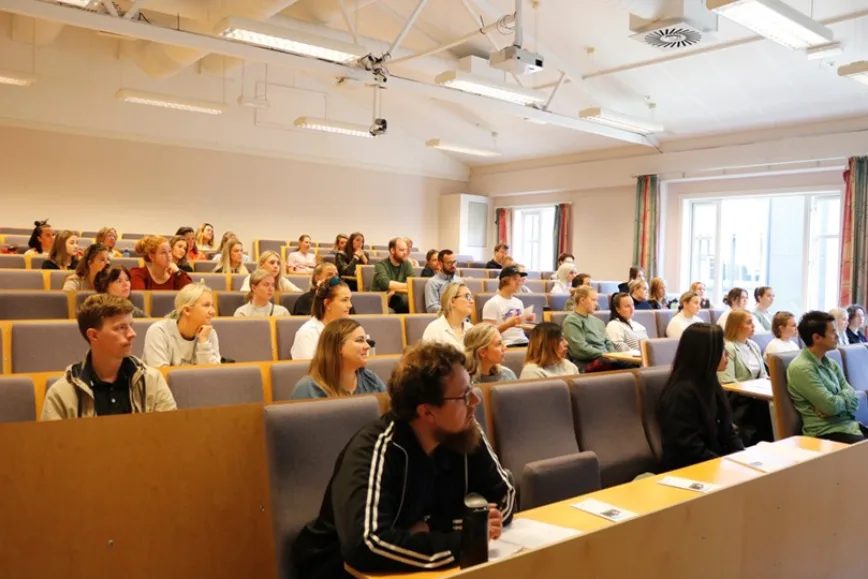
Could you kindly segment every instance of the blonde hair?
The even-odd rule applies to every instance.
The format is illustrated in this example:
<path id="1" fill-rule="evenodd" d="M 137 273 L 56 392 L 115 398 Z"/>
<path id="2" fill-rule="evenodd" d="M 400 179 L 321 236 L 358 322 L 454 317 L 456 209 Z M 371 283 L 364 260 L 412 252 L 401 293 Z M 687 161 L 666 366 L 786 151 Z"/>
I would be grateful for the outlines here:
<path id="1" fill-rule="evenodd" d="M 644 279 L 640 278 L 635 278 L 628 283 L 628 293 L 632 295 L 640 286 L 644 286 L 646 289 L 646 293 L 648 290 L 648 283 Z"/>
<path id="2" fill-rule="evenodd" d="M 201 225 L 196 231 L 194 238 L 196 245 L 200 248 L 206 246 L 210 248 L 214 248 L 216 233 L 212 224 L 206 222 Z M 212 227 L 212 237 L 210 241 L 206 243 L 204 240 L 204 232 L 206 227 Z"/>
<path id="3" fill-rule="evenodd" d="M 592 292 L 596 294 L 596 289 L 592 287 L 588 286 L 580 286 L 577 288 L 575 288 L 573 294 L 576 307 L 582 299 L 589 298 Z"/>
<path id="4" fill-rule="evenodd" d="M 249 275 L 249 290 L 245 298 L 245 302 L 251 302 L 253 297 L 253 291 L 256 286 L 268 277 L 274 277 L 270 272 L 263 269 L 257 269 Z"/>
<path id="5" fill-rule="evenodd" d="M 244 245 L 236 238 L 230 238 L 224 245 L 221 252 L 219 263 L 214 269 L 214 273 L 242 273 L 245 269 L 243 262 L 239 263 L 237 267 L 233 268 L 231 264 L 231 253 L 236 245 Z"/>
<path id="6" fill-rule="evenodd" d="M 840 308 L 832 308 L 829 312 L 830 316 L 831 314 L 839 323 L 843 319 L 849 321 L 849 316 L 848 312 L 844 309 Z"/>
<path id="7" fill-rule="evenodd" d="M 745 310 L 731 310 L 727 318 L 725 326 L 725 339 L 729 341 L 737 341 L 739 329 L 744 323 L 746 319 L 752 317 L 751 313 Z"/>
<path id="8" fill-rule="evenodd" d="M 115 235 L 116 240 L 118 236 L 117 230 L 113 227 L 102 227 L 97 233 L 95 239 L 95 243 L 99 243 L 105 245 L 105 239 L 112 231 Z"/>
<path id="9" fill-rule="evenodd" d="M 663 302 L 660 302 L 661 298 L 658 298 L 657 294 L 661 289 L 665 287 L 665 282 L 662 278 L 658 277 L 653 277 L 650 283 L 649 290 L 650 294 L 649 299 L 662 303 L 665 301 L 666 297 L 665 292 L 662 298 Z"/>
<path id="10" fill-rule="evenodd" d="M 340 386 L 340 382 L 342 366 L 340 350 L 353 331 L 362 326 L 356 321 L 348 318 L 341 318 L 331 322 L 322 330 L 313 358 L 310 363 L 308 373 L 316 384 L 324 391 L 328 398 L 349 396 L 350 393 L 343 391 Z"/>
<path id="11" fill-rule="evenodd" d="M 175 297 L 174 304 L 174 309 L 167 317 L 175 319 L 181 319 L 184 308 L 191 308 L 207 293 L 212 295 L 212 290 L 203 282 L 198 283 L 192 283 L 187 285 L 179 291 Z"/>
<path id="12" fill-rule="evenodd" d="M 465 356 L 465 367 L 469 374 L 472 382 L 478 381 L 483 377 L 481 365 L 478 356 L 479 350 L 490 345 L 494 337 L 498 332 L 497 327 L 490 323 L 481 323 L 474 326 L 467 331 L 464 336 Z M 495 365 L 492 369 L 492 374 L 499 374 L 501 370 L 500 365 Z"/>
<path id="13" fill-rule="evenodd" d="M 439 315 L 444 317 L 450 314 L 452 310 L 452 299 L 456 297 L 461 287 L 467 288 L 463 283 L 449 283 L 442 290 L 440 301 L 441 308 L 440 309 Z"/>
<path id="14" fill-rule="evenodd" d="M 680 309 L 684 309 L 685 305 L 689 303 L 694 297 L 700 297 L 695 291 L 690 290 L 690 291 L 685 292 L 680 296 L 679 301 Z"/>
<path id="15" fill-rule="evenodd" d="M 136 242 L 135 249 L 136 252 L 144 255 L 144 260 L 149 263 L 151 262 L 150 255 L 157 252 L 157 251 L 162 244 L 167 242 L 166 238 L 159 236 L 147 236 Z"/>

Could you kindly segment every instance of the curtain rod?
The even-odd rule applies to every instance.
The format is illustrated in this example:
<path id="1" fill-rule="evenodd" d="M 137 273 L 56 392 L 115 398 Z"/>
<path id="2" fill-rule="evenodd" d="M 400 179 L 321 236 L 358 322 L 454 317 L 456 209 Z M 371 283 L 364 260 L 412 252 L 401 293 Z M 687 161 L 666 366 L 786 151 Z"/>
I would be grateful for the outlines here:
<path id="1" fill-rule="evenodd" d="M 516 205 L 498 205 L 494 206 L 494 209 L 512 209 L 519 208 L 523 209 L 536 208 L 546 208 L 558 205 L 572 205 L 572 202 L 559 202 L 561 203 L 546 204 L 542 204 Z"/>

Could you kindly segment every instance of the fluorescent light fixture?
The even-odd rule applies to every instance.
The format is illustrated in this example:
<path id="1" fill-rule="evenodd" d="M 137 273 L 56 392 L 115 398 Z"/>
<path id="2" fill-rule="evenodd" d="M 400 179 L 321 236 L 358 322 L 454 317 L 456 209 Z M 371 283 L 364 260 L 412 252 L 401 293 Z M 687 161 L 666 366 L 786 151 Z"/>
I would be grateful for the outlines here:
<path id="1" fill-rule="evenodd" d="M 445 71 L 435 78 L 436 84 L 454 89 L 500 100 L 525 105 L 546 103 L 548 96 L 533 90 L 497 82 L 461 71 Z"/>
<path id="2" fill-rule="evenodd" d="M 300 128 L 336 134 L 369 138 L 373 138 L 369 127 L 357 124 L 331 120 L 323 118 L 308 117 L 304 116 L 295 119 L 294 123 L 295 127 Z"/>
<path id="3" fill-rule="evenodd" d="M 868 61 L 858 61 L 838 68 L 838 75 L 842 77 L 848 77 L 862 84 L 868 85 Z"/>
<path id="4" fill-rule="evenodd" d="M 807 48 L 805 52 L 808 60 L 820 60 L 839 56 L 844 53 L 840 42 L 832 42 L 825 44 Z"/>
<path id="5" fill-rule="evenodd" d="M 279 51 L 313 57 L 322 60 L 340 63 L 353 62 L 369 54 L 368 50 L 362 46 L 321 37 L 304 32 L 287 29 L 267 23 L 250 21 L 236 18 L 226 18 L 217 25 L 216 32 L 222 37 Z"/>
<path id="6" fill-rule="evenodd" d="M 496 157 L 502 154 L 499 150 L 481 148 L 462 145 L 457 143 L 450 142 L 435 138 L 426 141 L 426 147 L 452 152 L 475 156 L 486 157 Z"/>
<path id="7" fill-rule="evenodd" d="M 24 87 L 30 86 L 36 82 L 35 76 L 28 74 L 17 72 L 0 70 L 0 84 Z"/>
<path id="8" fill-rule="evenodd" d="M 708 9 L 792 50 L 799 50 L 828 43 L 833 40 L 833 31 L 780 0 L 707 0 L 706 5 Z"/>
<path id="9" fill-rule="evenodd" d="M 86 8 L 90 6 L 95 0 L 56 0 L 58 3 L 63 4 L 70 5 L 82 8 Z"/>
<path id="10" fill-rule="evenodd" d="M 581 110 L 578 116 L 583 120 L 611 127 L 642 135 L 646 135 L 661 132 L 665 129 L 660 125 L 597 107 Z"/>
<path id="11" fill-rule="evenodd" d="M 147 105 L 189 112 L 213 115 L 220 115 L 227 111 L 228 107 L 221 103 L 200 100 L 128 89 L 119 89 L 115 95 L 118 100 L 129 103 Z"/>

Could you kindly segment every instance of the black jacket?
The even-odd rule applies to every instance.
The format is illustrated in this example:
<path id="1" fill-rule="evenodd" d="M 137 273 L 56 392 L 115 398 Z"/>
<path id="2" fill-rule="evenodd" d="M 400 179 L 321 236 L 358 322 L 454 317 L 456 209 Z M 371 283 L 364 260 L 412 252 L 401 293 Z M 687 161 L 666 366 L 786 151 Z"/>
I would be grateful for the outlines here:
<path id="1" fill-rule="evenodd" d="M 720 384 L 714 384 L 713 404 L 704 402 L 700 399 L 701 391 L 691 381 L 680 381 L 669 385 L 665 388 L 658 402 L 656 412 L 661 431 L 662 445 L 662 466 L 668 471 L 720 457 L 742 449 L 744 446 L 733 425 L 732 414 Z"/>
<path id="2" fill-rule="evenodd" d="M 853 332 L 849 327 L 845 330 L 847 339 L 849 344 L 853 344 L 866 343 L 866 337 L 864 333 L 860 332 Z"/>
<path id="3" fill-rule="evenodd" d="M 472 491 L 499 505 L 507 523 L 514 510 L 515 492 L 486 439 L 472 454 L 463 455 L 439 446 L 430 457 L 423 451 L 410 424 L 389 413 L 356 434 L 338 457 L 333 475 L 326 490 L 319 516 L 302 530 L 292 548 L 299 579 L 332 579 L 346 576 L 343 570 L 344 561 L 360 572 L 422 571 L 447 568 L 457 564 L 459 558 L 464 497 Z M 426 521 L 431 532 L 410 534 L 409 529 L 419 521 Z"/>

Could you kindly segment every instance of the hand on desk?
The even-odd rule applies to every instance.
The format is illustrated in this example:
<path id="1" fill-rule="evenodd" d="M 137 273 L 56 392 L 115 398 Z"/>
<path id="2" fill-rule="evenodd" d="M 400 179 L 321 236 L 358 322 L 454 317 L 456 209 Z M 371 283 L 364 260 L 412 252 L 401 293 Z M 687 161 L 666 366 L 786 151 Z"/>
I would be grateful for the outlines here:
<path id="1" fill-rule="evenodd" d="M 503 528 L 503 516 L 495 504 L 490 503 L 488 504 L 489 514 L 489 540 L 495 540 L 500 538 Z"/>

